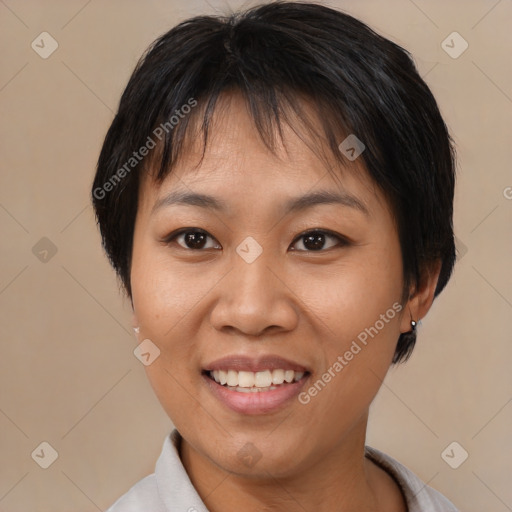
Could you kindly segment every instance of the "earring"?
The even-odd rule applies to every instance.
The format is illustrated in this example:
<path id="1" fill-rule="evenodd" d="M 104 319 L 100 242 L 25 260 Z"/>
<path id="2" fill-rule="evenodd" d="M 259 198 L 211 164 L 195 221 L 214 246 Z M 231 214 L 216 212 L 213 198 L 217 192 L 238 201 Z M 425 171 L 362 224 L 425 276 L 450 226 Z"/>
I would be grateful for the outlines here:
<path id="1" fill-rule="evenodd" d="M 137 327 L 133 327 L 134 332 L 137 334 L 139 334 L 140 330 L 140 328 L 138 325 Z"/>
<path id="2" fill-rule="evenodd" d="M 411 320 L 411 327 L 413 332 L 416 331 L 417 322 L 413 320 Z"/>

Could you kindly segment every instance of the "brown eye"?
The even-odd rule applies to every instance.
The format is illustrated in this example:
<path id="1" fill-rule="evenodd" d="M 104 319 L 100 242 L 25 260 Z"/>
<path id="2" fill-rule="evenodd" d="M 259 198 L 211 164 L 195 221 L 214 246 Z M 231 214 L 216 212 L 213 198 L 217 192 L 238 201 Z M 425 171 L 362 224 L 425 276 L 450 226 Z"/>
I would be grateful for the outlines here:
<path id="1" fill-rule="evenodd" d="M 209 239 L 213 241 L 216 240 L 206 232 L 202 230 L 190 228 L 187 228 L 170 235 L 166 239 L 166 243 L 169 244 L 175 242 L 181 247 L 185 249 L 196 250 L 220 248 L 220 244 L 215 245 L 207 242 Z"/>
<path id="2" fill-rule="evenodd" d="M 316 231 L 311 231 L 301 234 L 297 239 L 296 246 L 300 241 L 303 248 L 297 248 L 292 250 L 306 251 L 310 252 L 326 250 L 340 245 L 342 246 L 347 244 L 346 240 L 342 237 L 324 230 L 314 230 Z M 333 239 L 335 243 L 332 243 Z"/>

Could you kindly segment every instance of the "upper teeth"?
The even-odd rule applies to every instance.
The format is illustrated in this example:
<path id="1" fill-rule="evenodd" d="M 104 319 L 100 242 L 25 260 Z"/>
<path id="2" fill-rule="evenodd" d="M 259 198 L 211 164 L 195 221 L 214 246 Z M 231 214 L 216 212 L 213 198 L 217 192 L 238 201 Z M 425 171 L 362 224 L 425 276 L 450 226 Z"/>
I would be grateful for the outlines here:
<path id="1" fill-rule="evenodd" d="M 258 372 L 227 370 L 214 370 L 209 372 L 211 377 L 217 382 L 223 385 L 227 385 L 231 387 L 242 387 L 246 388 L 255 387 L 266 388 L 275 385 L 283 384 L 285 382 L 289 383 L 300 380 L 303 376 L 305 372 L 297 372 L 290 370 L 274 369 L 276 370 L 267 370 Z"/>

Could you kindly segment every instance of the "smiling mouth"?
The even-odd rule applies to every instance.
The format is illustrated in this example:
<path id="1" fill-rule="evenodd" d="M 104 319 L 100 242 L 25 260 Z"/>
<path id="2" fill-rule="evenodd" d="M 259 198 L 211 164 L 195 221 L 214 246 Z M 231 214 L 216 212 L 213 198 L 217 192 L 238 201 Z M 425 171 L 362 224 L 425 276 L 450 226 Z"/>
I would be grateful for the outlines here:
<path id="1" fill-rule="evenodd" d="M 229 390 L 244 393 L 254 393 L 270 391 L 280 388 L 299 381 L 309 375 L 309 372 L 302 372 L 291 370 L 277 369 L 255 372 L 247 371 L 225 370 L 217 370 L 205 371 L 202 373 L 218 384 Z"/>

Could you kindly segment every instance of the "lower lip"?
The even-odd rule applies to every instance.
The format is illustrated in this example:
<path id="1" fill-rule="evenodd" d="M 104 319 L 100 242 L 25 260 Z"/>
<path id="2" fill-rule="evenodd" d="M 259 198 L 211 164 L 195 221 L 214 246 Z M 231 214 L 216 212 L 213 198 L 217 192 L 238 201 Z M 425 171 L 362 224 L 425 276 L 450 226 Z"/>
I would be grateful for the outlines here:
<path id="1" fill-rule="evenodd" d="M 207 375 L 203 374 L 202 376 L 208 387 L 217 398 L 230 409 L 241 414 L 263 414 L 273 412 L 281 408 L 299 394 L 301 389 L 307 379 L 308 374 L 302 377 L 299 381 L 278 386 L 276 389 L 267 391 L 245 393 L 231 390 L 217 383 Z"/>

